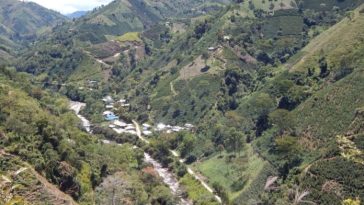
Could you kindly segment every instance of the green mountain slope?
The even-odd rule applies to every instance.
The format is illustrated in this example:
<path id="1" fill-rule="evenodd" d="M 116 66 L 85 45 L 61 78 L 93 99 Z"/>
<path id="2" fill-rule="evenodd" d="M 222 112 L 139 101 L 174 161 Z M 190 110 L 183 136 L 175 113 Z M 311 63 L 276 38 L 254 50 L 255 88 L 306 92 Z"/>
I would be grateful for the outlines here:
<path id="1" fill-rule="evenodd" d="M 133 204 L 152 204 L 158 201 L 164 201 L 169 204 L 176 204 L 176 200 L 153 171 L 142 171 L 153 169 L 143 163 L 143 152 L 134 148 L 129 144 L 120 145 L 112 144 L 105 144 L 98 140 L 105 135 L 91 135 L 80 129 L 81 125 L 80 121 L 69 108 L 69 100 L 56 93 L 44 90 L 37 86 L 31 84 L 29 75 L 17 73 L 14 69 L 0 67 L 0 159 L 1 185 L 0 204 L 14 203 L 21 204 L 62 204 L 66 203 L 74 204 L 74 200 L 82 204 L 90 204 L 98 202 L 108 204 L 113 202 L 120 204 L 127 202 Z M 110 190 L 121 190 L 111 198 Z M 15 173 L 22 168 L 28 168 L 16 174 Z M 124 190 L 134 190 L 129 192 Z"/>
<path id="2" fill-rule="evenodd" d="M 50 31 L 51 28 L 59 23 L 63 22 L 67 19 L 63 15 L 51 10 L 49 10 L 34 3 L 30 2 L 25 2 L 13 0 L 4 0 L 0 2 L 0 32 L 1 52 L 0 57 L 6 62 L 9 58 L 9 54 L 13 55 L 15 51 L 33 41 L 43 33 Z"/>
<path id="3" fill-rule="evenodd" d="M 75 23 L 71 28 L 79 33 L 79 38 L 83 41 L 89 41 L 92 43 L 98 43 L 107 41 L 108 36 L 121 36 L 128 32 L 141 32 L 164 19 L 178 16 L 182 14 L 186 17 L 189 17 L 185 12 L 190 10 L 190 8 L 197 7 L 203 5 L 203 1 L 179 0 L 167 1 L 137 0 L 132 1 L 130 0 L 116 0 L 107 5 L 95 10 Z M 196 11 L 191 13 L 191 15 L 197 15 L 200 9 L 196 9 Z M 215 1 L 217 2 L 227 3 L 227 1 Z M 210 2 L 215 2 L 213 1 L 207 1 Z"/>
<path id="4" fill-rule="evenodd" d="M 95 80 L 99 82 L 108 82 L 114 73 L 119 73 L 128 74 L 130 70 L 135 68 L 138 63 L 150 55 L 151 52 L 157 52 L 161 45 L 165 45 L 169 38 L 167 32 L 171 32 L 173 26 L 168 26 L 167 24 L 178 20 L 173 20 L 170 18 L 176 18 L 180 15 L 184 15 L 183 23 L 176 22 L 176 26 L 185 27 L 187 23 L 194 17 L 204 15 L 203 9 L 211 12 L 221 9 L 229 1 L 183 1 L 179 0 L 171 1 L 144 1 L 140 0 L 136 1 L 119 0 L 112 2 L 108 5 L 98 8 L 83 17 L 61 25 L 53 29 L 53 34 L 37 42 L 37 44 L 20 55 L 16 66 L 19 71 L 25 71 L 37 75 L 43 74 L 37 81 L 58 83 L 67 81 L 76 82 L 76 87 L 85 87 L 88 80 Z M 193 6 L 197 6 L 195 10 L 187 15 L 183 14 Z"/>
<path id="5" fill-rule="evenodd" d="M 12 38 L 21 40 L 23 38 L 32 38 L 33 36 L 42 32 L 47 28 L 49 28 L 67 19 L 62 15 L 54 11 L 49 10 L 34 3 L 9 0 L 2 0 L 1 5 L 0 13 L 1 19 L 0 23 L 3 28 L 3 33 L 12 37 Z"/>
<path id="6" fill-rule="evenodd" d="M 184 176 L 185 170 L 168 155 L 168 149 L 176 150 L 194 170 L 201 173 L 227 204 L 298 204 L 306 202 L 320 204 L 342 204 L 344 200 L 364 200 L 363 175 L 363 116 L 364 17 L 363 1 L 355 0 L 249 1 L 200 1 L 179 0 L 169 1 L 140 0 L 136 1 L 120 0 L 100 8 L 74 22 L 57 27 L 50 38 L 40 41 L 34 50 L 29 50 L 22 56 L 16 66 L 18 70 L 36 74 L 31 82 L 61 92 L 72 99 L 88 102 L 83 114 L 104 127 L 101 115 L 105 107 L 99 100 L 106 95 L 127 99 L 130 107 L 116 110 L 124 119 L 135 119 L 152 124 L 163 123 L 175 125 L 194 124 L 196 129 L 191 133 L 169 133 L 157 134 L 150 137 L 151 144 L 144 147 L 165 164 L 174 169 L 196 204 L 207 204 L 206 200 L 193 189 L 193 182 Z M 188 12 L 193 5 L 197 8 Z M 97 80 L 96 85 L 88 83 Z M 101 186 L 108 190 L 107 184 Z"/>
<path id="7" fill-rule="evenodd" d="M 267 204 L 278 203 L 290 203 L 290 198 L 285 196 L 297 185 L 300 190 L 308 189 L 312 194 L 306 198 L 320 204 L 340 203 L 347 198 L 361 197 L 361 187 L 352 181 L 356 177 L 362 182 L 362 175 L 357 171 L 363 168 L 358 158 L 362 157 L 362 136 L 358 130 L 348 138 L 356 145 L 351 149 L 339 148 L 338 137 L 353 132 L 350 125 L 361 119 L 362 95 L 362 24 L 363 12 L 361 6 L 354 13 L 345 10 L 354 8 L 363 2 L 352 1 L 331 3 L 305 1 L 294 9 L 283 7 L 269 14 L 261 11 L 267 8 L 255 4 L 255 12 L 251 12 L 248 2 L 227 9 L 214 16 L 195 23 L 183 34 L 177 36 L 159 52 L 152 56 L 145 64 L 122 81 L 120 91 L 123 96 L 127 95 L 133 105 L 129 111 L 141 120 L 177 124 L 192 122 L 200 127 L 195 135 L 193 148 L 183 156 L 200 158 L 200 162 L 194 165 L 203 175 L 208 177 L 211 184 L 218 183 L 229 193 L 230 200 L 236 204 L 252 204 L 263 199 Z M 352 177 L 336 181 L 327 169 L 331 166 L 337 166 L 338 176 L 346 172 L 345 167 L 350 166 L 357 167 Z M 264 185 L 268 176 L 280 176 L 279 191 L 268 194 L 264 192 Z M 303 173 L 312 167 L 321 181 L 316 184 L 304 181 L 308 177 Z M 323 193 L 322 189 L 327 182 L 335 182 L 342 195 L 331 192 Z M 243 148 L 230 143 L 236 132 L 241 133 Z M 171 144 L 183 153 L 185 148 L 183 140 L 180 144 L 172 139 Z M 322 7 L 328 6 L 332 9 L 334 4 L 338 8 L 332 13 Z M 219 155 L 219 150 L 222 146 L 228 153 Z M 348 157 L 346 153 L 352 151 L 359 154 Z M 246 162 L 263 160 L 259 165 Z M 303 177 L 301 181 L 294 181 L 298 177 Z M 326 31 L 334 22 L 339 22 Z M 317 17 L 326 13 L 325 18 Z M 222 166 L 226 166 L 227 171 L 222 170 Z M 242 154 L 235 154 L 238 149 Z M 345 15 L 349 17 L 340 21 Z M 327 157 L 333 161 L 326 162 Z"/>

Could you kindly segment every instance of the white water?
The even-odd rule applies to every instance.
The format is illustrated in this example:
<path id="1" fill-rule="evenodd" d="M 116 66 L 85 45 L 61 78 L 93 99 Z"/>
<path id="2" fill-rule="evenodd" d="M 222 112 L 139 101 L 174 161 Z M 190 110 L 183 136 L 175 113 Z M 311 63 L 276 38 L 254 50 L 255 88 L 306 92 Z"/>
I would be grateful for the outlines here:
<path id="1" fill-rule="evenodd" d="M 86 118 L 79 114 L 79 113 L 84 106 L 85 108 L 86 104 L 84 103 L 72 101 L 70 101 L 70 106 L 71 110 L 75 111 L 75 112 L 78 117 L 82 122 L 83 127 L 85 128 L 88 133 L 92 133 L 91 128 L 91 124 Z"/>
<path id="2" fill-rule="evenodd" d="M 144 154 L 144 161 L 153 165 L 154 169 L 156 170 L 158 174 L 162 179 L 164 183 L 168 185 L 174 195 L 178 196 L 181 199 L 180 204 L 181 205 L 192 205 L 192 203 L 183 198 L 182 197 L 182 191 L 180 187 L 180 185 L 178 181 L 171 172 L 167 169 L 162 167 L 162 165 L 152 158 L 149 154 L 145 153 Z"/>
<path id="3" fill-rule="evenodd" d="M 153 165 L 154 168 L 163 181 L 171 190 L 174 195 L 179 197 L 181 201 L 180 200 L 180 205 L 192 205 L 192 202 L 188 201 L 181 196 L 182 192 L 180 185 L 177 179 L 169 170 L 162 167 L 162 165 L 155 160 L 148 154 L 144 152 L 144 161 Z M 87 132 L 92 133 L 91 126 L 90 127 L 91 124 L 86 118 L 79 114 L 80 110 L 87 105 L 84 103 L 72 101 L 70 103 L 70 107 L 82 121 L 82 124 L 85 128 Z M 106 144 L 110 144 L 113 142 L 106 140 L 101 141 Z M 139 132 L 141 131 L 138 128 Z M 146 141 L 144 138 L 143 139 Z"/>

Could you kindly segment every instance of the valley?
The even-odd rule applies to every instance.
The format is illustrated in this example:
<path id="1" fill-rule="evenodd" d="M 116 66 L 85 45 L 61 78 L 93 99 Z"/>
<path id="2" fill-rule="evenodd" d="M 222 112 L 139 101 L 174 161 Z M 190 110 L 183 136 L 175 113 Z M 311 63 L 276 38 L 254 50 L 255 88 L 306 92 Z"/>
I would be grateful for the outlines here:
<path id="1" fill-rule="evenodd" d="M 337 205 L 361 205 L 364 200 L 364 122 L 364 0 L 116 0 L 87 12 L 82 11 L 74 13 L 71 18 L 31 2 L 3 0 L 0 6 L 0 204 L 23 205 L 33 204 L 128 205 L 274 205 L 308 204 Z"/>
<path id="2" fill-rule="evenodd" d="M 157 172 L 164 182 L 166 184 L 170 187 L 172 193 L 179 197 L 181 197 L 181 193 L 180 186 L 177 179 L 173 175 L 173 173 L 169 172 L 168 169 L 162 167 L 162 165 L 152 158 L 149 154 L 144 152 L 144 161 L 153 165 L 153 167 Z M 82 126 L 84 127 L 87 132 L 92 133 L 92 130 L 90 129 L 91 123 L 86 118 L 79 114 L 81 109 L 87 105 L 83 103 L 71 101 L 70 103 L 70 107 L 76 114 L 82 122 Z M 204 188 L 211 193 L 214 193 L 213 189 L 203 181 L 203 179 L 197 175 L 192 169 L 187 167 L 187 172 L 198 181 L 199 181 Z M 141 131 L 140 126 L 137 122 L 133 120 L 133 124 L 135 125 L 136 133 L 135 133 L 141 141 L 147 144 L 151 144 L 148 140 L 142 136 L 142 132 Z M 184 160 L 180 158 L 179 154 L 174 150 L 170 150 L 171 154 L 175 157 L 183 164 Z M 180 204 L 183 205 L 188 205 L 193 204 L 185 199 L 181 198 Z M 216 200 L 220 203 L 222 203 L 220 196 L 215 195 Z M 103 143 L 107 143 L 108 144 L 112 142 L 104 139 Z"/>

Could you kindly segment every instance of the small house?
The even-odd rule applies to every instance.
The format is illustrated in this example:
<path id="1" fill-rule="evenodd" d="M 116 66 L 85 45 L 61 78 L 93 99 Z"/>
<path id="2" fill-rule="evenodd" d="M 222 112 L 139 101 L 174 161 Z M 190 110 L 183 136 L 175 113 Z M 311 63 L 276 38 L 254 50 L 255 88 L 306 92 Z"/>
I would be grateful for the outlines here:
<path id="1" fill-rule="evenodd" d="M 184 125 L 187 129 L 191 129 L 195 127 L 191 124 L 187 123 Z"/>
<path id="2" fill-rule="evenodd" d="M 101 100 L 105 103 L 109 104 L 114 102 L 114 101 L 111 96 L 107 96 L 105 97 Z"/>
<path id="3" fill-rule="evenodd" d="M 118 120 L 119 118 L 119 117 L 112 113 L 110 113 L 104 116 L 105 120 L 110 121 Z"/>
<path id="4" fill-rule="evenodd" d="M 127 124 L 125 122 L 118 120 L 117 120 L 113 122 L 114 125 L 120 127 L 127 127 Z"/>
<path id="5" fill-rule="evenodd" d="M 124 99 L 120 99 L 118 102 L 122 104 L 125 104 L 126 102 L 126 100 Z"/>
<path id="6" fill-rule="evenodd" d="M 113 130 L 117 133 L 120 134 L 125 133 L 125 130 L 123 129 L 114 128 Z"/>
<path id="7" fill-rule="evenodd" d="M 128 126 L 124 129 L 127 130 L 135 130 L 135 127 L 133 126 Z"/>
<path id="8" fill-rule="evenodd" d="M 106 105 L 105 108 L 108 109 L 113 109 L 115 107 L 113 105 L 109 104 L 110 105 Z"/>
<path id="9" fill-rule="evenodd" d="M 174 126 L 173 128 L 172 126 L 172 131 L 177 132 L 179 132 L 183 130 L 183 128 L 179 126 Z"/>
<path id="10" fill-rule="evenodd" d="M 162 123 L 159 123 L 156 128 L 157 131 L 162 131 L 166 129 L 166 125 Z"/>
<path id="11" fill-rule="evenodd" d="M 231 39 L 231 37 L 226 35 L 222 38 L 226 41 L 230 41 Z"/>
<path id="12" fill-rule="evenodd" d="M 115 114 L 113 112 L 109 111 L 105 111 L 104 113 L 103 111 L 103 116 L 111 114 Z"/>
<path id="13" fill-rule="evenodd" d="M 143 134 L 147 136 L 151 136 L 153 133 L 150 131 L 146 131 L 148 130 L 144 131 L 143 130 Z"/>

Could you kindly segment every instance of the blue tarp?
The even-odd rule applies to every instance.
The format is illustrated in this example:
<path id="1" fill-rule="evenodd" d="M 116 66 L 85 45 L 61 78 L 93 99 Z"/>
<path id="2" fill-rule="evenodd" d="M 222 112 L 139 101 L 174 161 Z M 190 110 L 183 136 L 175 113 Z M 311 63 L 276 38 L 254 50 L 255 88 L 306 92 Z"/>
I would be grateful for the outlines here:
<path id="1" fill-rule="evenodd" d="M 105 120 L 109 121 L 118 120 L 119 118 L 119 117 L 113 114 L 109 114 L 105 116 Z"/>

